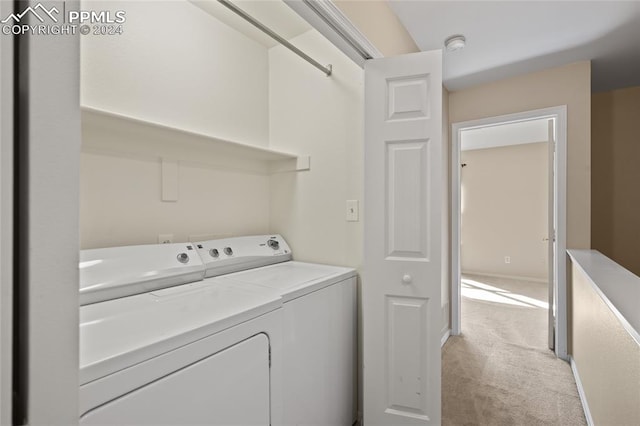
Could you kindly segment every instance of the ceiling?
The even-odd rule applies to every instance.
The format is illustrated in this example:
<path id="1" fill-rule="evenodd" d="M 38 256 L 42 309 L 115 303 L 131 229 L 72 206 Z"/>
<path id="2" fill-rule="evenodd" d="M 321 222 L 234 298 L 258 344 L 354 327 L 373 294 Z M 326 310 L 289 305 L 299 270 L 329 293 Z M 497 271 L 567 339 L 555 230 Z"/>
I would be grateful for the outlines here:
<path id="1" fill-rule="evenodd" d="M 233 4 L 238 7 L 282 37 L 289 40 L 313 28 L 294 11 L 282 1 L 277 0 L 233 0 Z M 189 0 L 195 5 L 225 24 L 231 27 L 257 42 L 268 48 L 275 47 L 279 43 L 215 0 Z"/>
<path id="2" fill-rule="evenodd" d="M 468 45 L 460 51 L 444 52 L 444 86 L 453 91 L 513 76 L 555 67 L 582 60 L 592 60 L 592 91 L 603 91 L 640 84 L 640 1 L 436 1 L 390 0 L 390 6 L 422 51 L 443 48 L 444 40 L 451 35 L 464 34 Z"/>

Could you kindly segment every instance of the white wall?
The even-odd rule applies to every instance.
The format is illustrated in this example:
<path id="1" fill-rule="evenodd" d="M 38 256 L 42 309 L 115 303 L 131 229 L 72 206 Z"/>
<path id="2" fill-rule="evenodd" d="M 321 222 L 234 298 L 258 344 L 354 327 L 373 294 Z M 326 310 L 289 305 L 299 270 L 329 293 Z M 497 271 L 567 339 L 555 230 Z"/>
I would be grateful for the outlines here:
<path id="1" fill-rule="evenodd" d="M 82 105 L 94 107 L 228 139 L 259 145 L 268 145 L 268 59 L 265 47 L 217 20 L 188 1 L 128 1 L 115 3 L 127 12 L 123 35 L 116 36 L 82 36 L 81 48 Z M 100 10 L 100 2 L 91 1 L 87 4 L 94 10 Z M 104 8 L 111 11 L 115 8 L 112 2 L 106 2 Z"/>
<path id="2" fill-rule="evenodd" d="M 161 164 L 159 160 L 121 157 L 83 153 L 81 160 L 80 206 L 81 224 L 81 248 L 87 248 L 158 243 L 158 234 L 173 234 L 175 241 L 188 241 L 191 235 L 199 240 L 225 236 L 269 233 L 269 177 L 265 174 L 222 170 L 191 163 L 179 163 L 179 198 L 177 202 L 161 202 Z"/>
<path id="3" fill-rule="evenodd" d="M 192 235 L 214 236 L 280 232 L 292 246 L 297 259 L 358 267 L 361 262 L 362 222 L 345 222 L 346 199 L 362 200 L 363 71 L 315 30 L 292 39 L 293 43 L 322 63 L 332 63 L 335 73 L 329 78 L 282 46 L 267 49 L 220 23 L 190 3 L 163 3 L 153 16 L 136 23 L 149 7 L 127 2 L 126 43 L 92 38 L 82 46 L 83 102 L 88 105 L 247 142 L 268 142 L 271 147 L 311 156 L 311 171 L 270 175 L 258 170 L 251 172 L 180 162 L 178 202 L 161 202 L 161 167 L 159 159 L 140 156 L 110 155 L 85 149 L 82 159 L 81 210 L 81 247 L 86 248 L 131 244 L 156 243 L 159 234 L 174 234 L 174 241 L 186 241 Z M 130 144 L 152 137 L 139 132 L 127 134 L 128 127 L 107 123 L 112 132 L 107 135 L 102 126 L 87 122 L 82 131 L 85 145 L 109 146 L 105 138 L 131 137 Z M 170 16 L 192 24 L 187 32 L 169 37 L 160 31 Z M 209 123 L 198 123 L 196 117 L 208 108 Z M 204 83 L 202 88 L 184 86 L 186 80 Z"/>
<path id="4" fill-rule="evenodd" d="M 269 137 L 268 127 L 269 64 L 267 48 L 224 24 L 187 1 L 171 2 L 119 2 L 127 17 L 122 36 L 87 36 L 82 38 L 81 58 L 82 106 L 88 106 L 245 143 L 267 146 Z M 152 141 L 153 135 L 109 122 L 102 126 L 84 121 L 81 172 L 81 249 L 119 245 L 157 243 L 159 234 L 173 234 L 175 241 L 187 241 L 190 236 L 214 237 L 269 232 L 269 176 L 259 170 L 246 172 L 225 158 L 223 168 L 191 162 L 180 162 L 179 167 L 179 196 L 176 202 L 161 202 L 161 166 L 159 158 L 90 151 L 87 147 L 93 145 L 108 146 L 108 138 L 127 138 L 130 144 Z M 91 1 L 91 7 L 95 10 L 99 6 Z"/>
<path id="5" fill-rule="evenodd" d="M 281 233 L 291 246 L 296 259 L 357 267 L 361 266 L 362 250 L 362 222 L 346 222 L 346 200 L 359 200 L 362 207 L 363 162 L 363 71 L 314 29 L 292 40 L 294 44 L 322 63 L 333 65 L 333 75 L 328 77 L 281 46 L 270 49 L 270 142 L 272 147 L 292 151 L 311 156 L 311 170 L 306 172 L 277 174 L 271 177 L 271 231 Z"/>
<path id="6" fill-rule="evenodd" d="M 333 65 L 333 75 L 328 77 L 281 46 L 270 49 L 270 142 L 272 147 L 311 156 L 311 170 L 302 172 L 276 174 L 271 177 L 270 228 L 272 232 L 282 234 L 292 248 L 296 260 L 350 266 L 358 269 L 362 264 L 363 237 L 362 230 L 362 210 L 358 222 L 346 222 L 346 200 L 358 200 L 361 208 L 363 204 L 364 80 L 363 70 L 353 62 L 314 29 L 290 41 L 321 63 Z M 358 302 L 358 322 L 361 323 L 361 306 Z M 362 408 L 362 393 L 359 392 L 358 407 Z M 359 332 L 359 347 L 363 333 Z M 357 364 L 361 366 L 361 353 Z M 361 389 L 362 382 L 359 376 L 358 382 Z"/>
<path id="7" fill-rule="evenodd" d="M 461 264 L 463 272 L 510 276 L 546 280 L 548 264 L 548 243 L 542 240 L 548 236 L 548 144 L 545 142 L 485 149 L 461 151 L 461 162 L 467 165 L 462 169 Z M 505 263 L 505 256 L 510 256 L 510 263 Z"/>

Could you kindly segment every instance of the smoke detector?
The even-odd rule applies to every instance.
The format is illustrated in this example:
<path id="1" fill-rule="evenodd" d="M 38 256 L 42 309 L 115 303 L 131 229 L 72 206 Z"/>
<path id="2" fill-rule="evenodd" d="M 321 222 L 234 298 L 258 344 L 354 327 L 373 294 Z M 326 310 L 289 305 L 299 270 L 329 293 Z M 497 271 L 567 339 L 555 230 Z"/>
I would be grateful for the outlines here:
<path id="1" fill-rule="evenodd" d="M 466 44 L 466 38 L 462 35 L 454 35 L 447 38 L 444 43 L 446 50 L 451 52 L 463 49 Z"/>

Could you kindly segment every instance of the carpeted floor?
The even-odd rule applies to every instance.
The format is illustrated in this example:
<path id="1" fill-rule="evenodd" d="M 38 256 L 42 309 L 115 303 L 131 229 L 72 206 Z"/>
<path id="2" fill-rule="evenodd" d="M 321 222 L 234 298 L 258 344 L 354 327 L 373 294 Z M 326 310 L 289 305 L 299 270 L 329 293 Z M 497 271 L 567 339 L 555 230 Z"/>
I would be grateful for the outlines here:
<path id="1" fill-rule="evenodd" d="M 569 364 L 557 358 L 547 347 L 547 286 L 541 283 L 489 278 L 477 276 L 464 276 L 462 287 L 462 334 L 450 338 L 443 348 L 442 357 L 442 381 L 443 425 L 560 425 L 564 426 L 587 425 Z"/>

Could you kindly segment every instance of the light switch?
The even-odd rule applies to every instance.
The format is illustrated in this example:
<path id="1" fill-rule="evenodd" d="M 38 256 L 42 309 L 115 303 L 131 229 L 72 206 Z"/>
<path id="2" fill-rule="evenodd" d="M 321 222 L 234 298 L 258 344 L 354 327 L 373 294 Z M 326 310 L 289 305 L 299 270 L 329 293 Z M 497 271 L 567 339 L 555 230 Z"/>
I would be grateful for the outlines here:
<path id="1" fill-rule="evenodd" d="M 355 222 L 359 221 L 359 201 L 357 200 L 347 200 L 346 203 L 346 220 L 349 221 Z"/>

